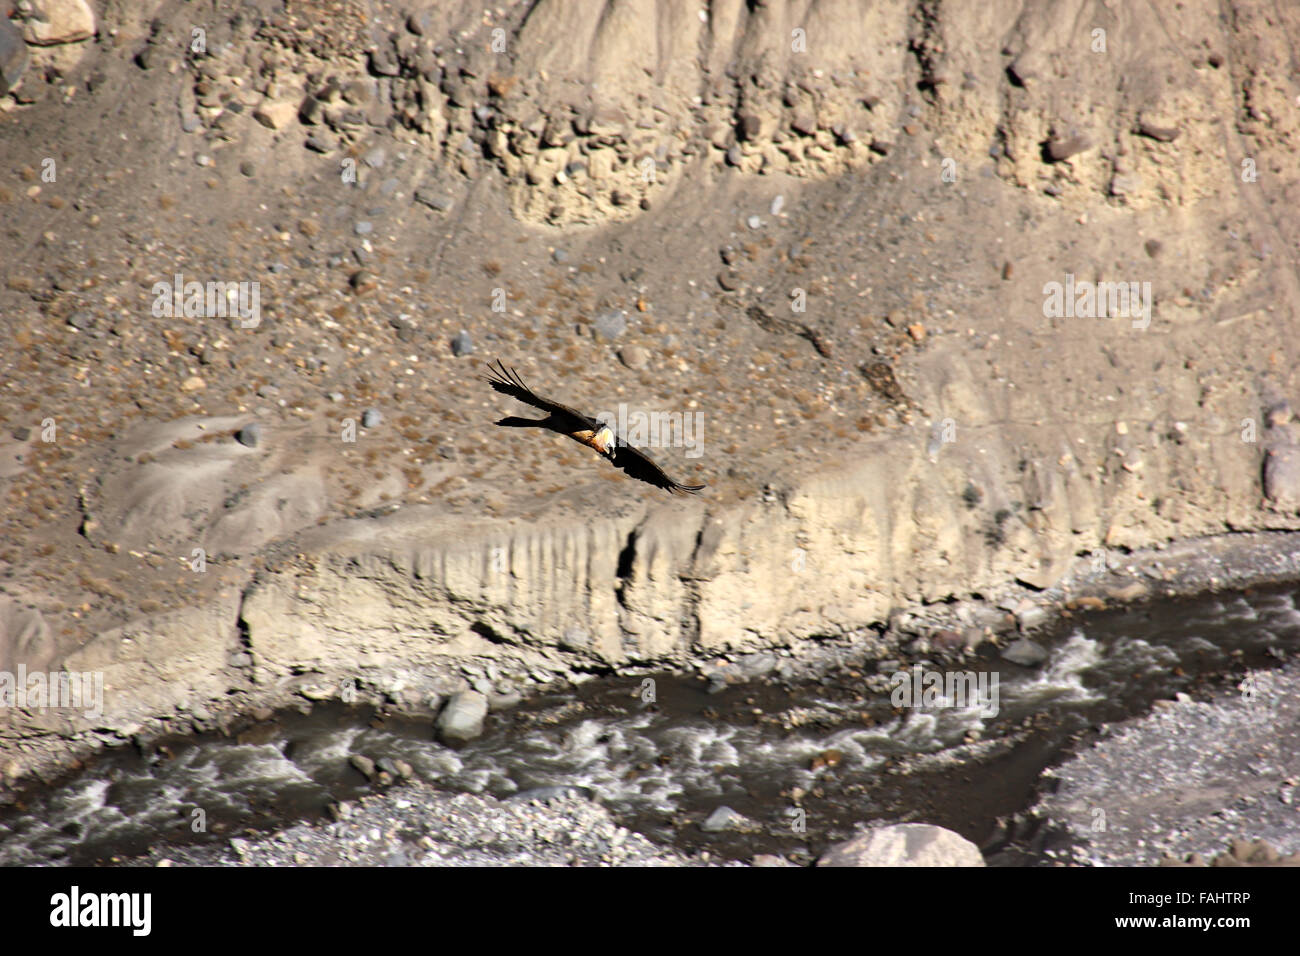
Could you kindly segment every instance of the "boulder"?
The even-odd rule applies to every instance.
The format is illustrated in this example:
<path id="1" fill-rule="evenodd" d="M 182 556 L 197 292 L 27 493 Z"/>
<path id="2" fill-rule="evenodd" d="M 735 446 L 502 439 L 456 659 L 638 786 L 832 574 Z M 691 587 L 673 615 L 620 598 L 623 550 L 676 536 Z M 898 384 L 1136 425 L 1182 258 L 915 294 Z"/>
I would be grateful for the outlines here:
<path id="1" fill-rule="evenodd" d="M 23 36 L 27 43 L 40 46 L 48 46 L 83 41 L 94 35 L 96 28 L 94 13 L 85 0 L 41 0 L 38 12 L 25 22 Z"/>
<path id="2" fill-rule="evenodd" d="M 924 824 L 900 824 L 875 829 L 831 848 L 818 861 L 818 866 L 895 867 L 978 867 L 985 865 L 982 855 L 974 844 L 954 832 L 937 826 Z"/>
<path id="3" fill-rule="evenodd" d="M 6 19 L 0 17 L 0 95 L 6 94 L 17 85 L 27 66 L 29 59 L 27 48 L 19 29 Z"/>
<path id="4" fill-rule="evenodd" d="M 464 691 L 453 696 L 439 717 L 437 726 L 439 738 L 445 743 L 454 746 L 463 744 L 480 736 L 488 710 L 487 696 L 477 691 Z"/>

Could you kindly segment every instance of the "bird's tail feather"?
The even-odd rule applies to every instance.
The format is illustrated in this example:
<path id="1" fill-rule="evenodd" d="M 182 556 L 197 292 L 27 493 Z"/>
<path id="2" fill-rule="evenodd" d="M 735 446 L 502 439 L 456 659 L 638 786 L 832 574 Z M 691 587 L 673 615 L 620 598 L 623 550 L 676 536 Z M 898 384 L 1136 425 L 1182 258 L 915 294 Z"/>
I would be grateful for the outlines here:
<path id="1" fill-rule="evenodd" d="M 529 419 L 520 417 L 510 416 L 502 419 L 496 422 L 497 425 L 511 427 L 542 427 L 546 425 L 546 419 Z"/>

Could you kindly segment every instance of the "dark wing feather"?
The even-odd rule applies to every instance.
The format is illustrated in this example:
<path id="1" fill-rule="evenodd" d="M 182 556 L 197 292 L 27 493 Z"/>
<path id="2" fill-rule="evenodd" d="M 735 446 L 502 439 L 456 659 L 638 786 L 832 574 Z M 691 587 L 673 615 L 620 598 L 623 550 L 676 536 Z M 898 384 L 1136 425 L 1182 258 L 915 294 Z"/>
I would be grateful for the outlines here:
<path id="1" fill-rule="evenodd" d="M 645 453 L 634 447 L 620 442 L 616 447 L 612 463 L 629 476 L 669 491 L 674 494 L 681 493 L 695 493 L 706 487 L 703 485 L 683 485 L 668 477 L 664 471 Z"/>
<path id="2" fill-rule="evenodd" d="M 508 368 L 498 359 L 495 368 L 488 366 L 491 376 L 484 378 L 495 390 L 553 415 L 572 418 L 586 427 L 596 427 L 598 423 L 572 408 L 539 396 L 526 386 L 515 370 Z"/>

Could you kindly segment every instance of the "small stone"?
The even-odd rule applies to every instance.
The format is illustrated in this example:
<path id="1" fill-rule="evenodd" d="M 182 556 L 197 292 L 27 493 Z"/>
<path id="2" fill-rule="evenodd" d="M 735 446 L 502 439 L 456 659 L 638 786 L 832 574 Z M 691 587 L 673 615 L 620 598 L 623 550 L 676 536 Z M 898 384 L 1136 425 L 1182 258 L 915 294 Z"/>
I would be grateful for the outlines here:
<path id="1" fill-rule="evenodd" d="M 306 125 L 316 125 L 321 120 L 324 109 L 324 103 L 317 97 L 308 94 L 299 105 L 297 114 L 300 121 Z"/>
<path id="2" fill-rule="evenodd" d="M 627 326 L 626 313 L 620 309 L 615 309 L 603 313 L 597 317 L 593 323 L 593 330 L 605 339 L 615 339 L 624 332 Z"/>
<path id="3" fill-rule="evenodd" d="M 741 814 L 726 805 L 716 808 L 700 825 L 701 830 L 709 833 L 748 829 L 749 821 Z"/>
<path id="4" fill-rule="evenodd" d="M 433 28 L 433 11 L 430 7 L 429 8 L 409 13 L 406 23 L 407 30 L 418 36 L 426 36 Z"/>
<path id="5" fill-rule="evenodd" d="M 361 421 L 362 427 L 368 429 L 373 428 L 382 423 L 383 418 L 382 414 L 378 409 L 372 408 L 368 408 L 363 412 Z"/>
<path id="6" fill-rule="evenodd" d="M 1049 622 L 1051 615 L 1046 608 L 1036 605 L 1031 605 L 1019 610 L 1016 614 L 1017 624 L 1022 631 L 1032 631 L 1045 625 Z"/>
<path id="7" fill-rule="evenodd" d="M 1290 446 L 1269 449 L 1265 454 L 1263 473 L 1263 489 L 1265 498 L 1279 508 L 1289 511 L 1300 511 L 1300 447 Z"/>
<path id="8" fill-rule="evenodd" d="M 1145 598 L 1149 593 L 1149 587 L 1140 581 L 1136 581 L 1124 586 L 1109 588 L 1105 592 L 1111 600 L 1123 603 L 1131 603 Z"/>
<path id="9" fill-rule="evenodd" d="M 825 768 L 832 769 L 840 764 L 843 760 L 843 752 L 837 749 L 829 749 L 818 754 L 813 758 L 810 764 L 810 770 L 815 771 Z"/>
<path id="10" fill-rule="evenodd" d="M 1180 135 L 1180 130 L 1176 127 L 1159 125 L 1144 118 L 1138 123 L 1138 131 L 1141 135 L 1166 143 L 1174 141 Z"/>
<path id="11" fill-rule="evenodd" d="M 1109 187 L 1110 194 L 1116 196 L 1133 195 L 1141 190 L 1143 181 L 1140 175 L 1133 174 L 1129 175 L 1116 175 L 1112 177 Z"/>
<path id="12" fill-rule="evenodd" d="M 619 352 L 620 361 L 629 369 L 638 370 L 647 366 L 649 359 L 649 351 L 640 346 L 632 345 L 624 348 Z"/>
<path id="13" fill-rule="evenodd" d="M 373 230 L 373 226 L 371 222 L 367 221 L 359 221 L 354 224 L 354 233 L 358 236 L 366 236 L 371 234 Z"/>
<path id="14" fill-rule="evenodd" d="M 195 392 L 202 390 L 207 386 L 205 382 L 200 376 L 190 376 L 183 381 L 181 385 L 181 390 L 188 393 Z"/>
<path id="15" fill-rule="evenodd" d="M 1268 427 L 1277 428 L 1287 424 L 1293 420 L 1293 411 L 1288 402 L 1282 402 L 1270 406 L 1265 413 L 1265 422 Z"/>
<path id="16" fill-rule="evenodd" d="M 590 800 L 593 794 L 588 788 L 570 785 L 555 785 L 524 789 L 511 795 L 506 799 L 526 803 L 533 802 L 546 803 L 555 800 L 578 798 Z"/>
<path id="17" fill-rule="evenodd" d="M 387 48 L 377 48 L 369 52 L 369 63 L 372 72 L 377 75 L 395 77 L 400 74 L 400 67 L 396 58 L 391 50 Z"/>
<path id="18" fill-rule="evenodd" d="M 1026 667 L 1033 667 L 1043 663 L 1048 659 L 1048 652 L 1038 644 L 1026 638 L 1022 638 L 1015 641 L 1001 652 L 1002 659 Z"/>
<path id="19" fill-rule="evenodd" d="M 1092 148 L 1092 142 L 1085 136 L 1081 135 L 1069 136 L 1071 137 L 1053 139 L 1048 142 L 1046 152 L 1051 161 L 1059 162 Z"/>
<path id="20" fill-rule="evenodd" d="M 448 212 L 454 204 L 450 198 L 424 189 L 417 189 L 413 200 L 439 212 Z"/>
<path id="21" fill-rule="evenodd" d="M 451 340 L 451 349 L 453 353 L 457 357 L 473 353 L 474 349 L 471 337 L 467 331 L 462 330 Z"/>
<path id="22" fill-rule="evenodd" d="M 359 754 L 354 754 L 349 759 L 350 765 L 359 771 L 368 780 L 373 780 L 376 772 L 376 766 L 374 761 L 369 757 Z"/>
<path id="23" fill-rule="evenodd" d="M 235 438 L 238 443 L 250 448 L 255 447 L 260 443 L 261 437 L 261 427 L 259 423 L 254 422 L 239 429 L 235 434 Z"/>
<path id="24" fill-rule="evenodd" d="M 921 323 L 914 323 L 909 325 L 907 330 L 910 337 L 918 343 L 925 341 L 927 334 L 925 326 Z"/>
<path id="25" fill-rule="evenodd" d="M 263 103 L 253 112 L 253 118 L 262 125 L 270 130 L 277 131 L 284 128 L 292 122 L 299 112 L 298 106 L 290 101 L 279 101 L 268 103 Z"/>
<path id="26" fill-rule="evenodd" d="M 417 330 L 414 324 L 408 315 L 402 314 L 390 320 L 390 325 L 395 329 L 396 337 L 403 342 L 410 342 L 415 338 Z"/>

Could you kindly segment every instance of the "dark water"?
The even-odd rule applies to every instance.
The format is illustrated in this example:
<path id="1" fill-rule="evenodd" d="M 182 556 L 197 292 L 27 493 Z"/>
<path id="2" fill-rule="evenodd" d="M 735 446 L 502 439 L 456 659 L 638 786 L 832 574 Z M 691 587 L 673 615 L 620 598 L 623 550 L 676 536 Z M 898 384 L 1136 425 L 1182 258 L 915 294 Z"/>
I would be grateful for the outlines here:
<path id="1" fill-rule="evenodd" d="M 608 806 L 621 823 L 659 842 L 744 859 L 763 851 L 810 858 L 866 820 L 929 822 L 953 829 L 980 845 L 993 865 L 1044 863 L 1043 849 L 1061 840 L 1024 817 L 1044 769 L 1089 737 L 1100 724 L 1138 715 L 1179 690 L 1204 699 L 1240 680 L 1247 668 L 1275 665 L 1279 655 L 1300 652 L 1300 586 L 1163 602 L 1077 618 L 1040 640 L 1050 657 L 1037 668 L 1010 664 L 988 647 L 975 659 L 926 667 L 998 675 L 997 698 L 950 699 L 937 706 L 895 708 L 878 679 L 847 669 L 810 685 L 761 680 L 711 693 L 705 681 L 662 675 L 654 678 L 654 702 L 645 703 L 643 678 L 597 679 L 490 717 L 485 735 L 460 751 L 433 742 L 430 724 L 337 705 L 318 706 L 308 715 L 290 711 L 226 737 L 214 735 L 158 740 L 145 755 L 131 747 L 105 753 L 63 783 L 26 794 L 21 804 L 0 812 L 0 864 L 95 863 L 138 854 L 159 843 L 217 841 L 248 828 L 262 829 L 323 814 L 330 803 L 372 791 L 348 760 L 353 754 L 407 761 L 417 776 L 442 788 L 507 796 L 536 787 L 577 785 Z M 752 820 L 753 832 L 705 833 L 699 823 L 722 804 Z M 206 814 L 206 833 L 192 831 L 196 807 Z"/>

